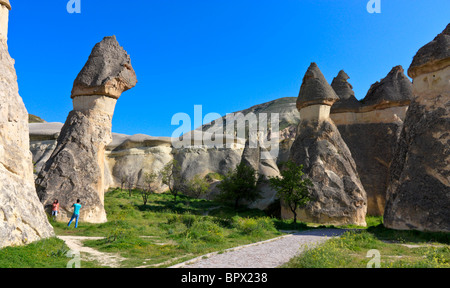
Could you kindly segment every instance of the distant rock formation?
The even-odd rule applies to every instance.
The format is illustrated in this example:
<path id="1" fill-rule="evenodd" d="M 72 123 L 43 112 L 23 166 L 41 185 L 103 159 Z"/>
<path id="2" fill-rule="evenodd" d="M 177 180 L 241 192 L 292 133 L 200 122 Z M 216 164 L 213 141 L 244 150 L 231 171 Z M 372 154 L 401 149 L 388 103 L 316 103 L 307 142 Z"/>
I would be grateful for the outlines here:
<path id="1" fill-rule="evenodd" d="M 102 223 L 107 221 L 104 208 L 105 176 L 105 153 L 106 147 L 112 140 L 111 130 L 113 114 L 117 100 L 123 92 L 135 86 L 137 82 L 135 73 L 131 65 L 130 57 L 119 44 L 114 36 L 106 37 L 99 43 L 95 45 L 87 62 L 75 80 L 72 91 L 73 109 L 69 114 L 58 138 L 55 150 L 40 172 L 36 181 L 37 191 L 41 202 L 48 208 L 54 199 L 59 199 L 61 211 L 59 220 L 67 220 L 72 214 L 72 204 L 79 198 L 83 206 L 79 220 L 92 223 Z"/>
<path id="2" fill-rule="evenodd" d="M 331 105 L 339 99 L 333 89 L 327 82 L 316 64 L 312 63 L 303 79 L 297 103 L 301 119 L 297 132 L 296 138 L 291 148 L 290 158 L 299 165 L 303 165 L 305 174 L 311 179 L 314 185 L 312 189 L 312 201 L 303 209 L 299 209 L 299 220 L 307 222 L 322 223 L 340 225 L 347 224 L 366 225 L 365 218 L 367 210 L 367 200 L 364 188 L 360 181 L 354 160 L 347 146 L 333 122 L 329 117 Z M 291 216 L 288 210 L 282 207 L 282 215 L 285 219 Z"/>
<path id="3" fill-rule="evenodd" d="M 414 98 L 407 113 L 404 125 L 391 167 L 386 207 L 384 218 L 384 225 L 389 228 L 403 230 L 413 230 L 450 232 L 450 88 L 450 24 L 435 39 L 420 49 L 415 56 L 408 71 L 408 75 L 413 78 L 413 88 Z"/>
<path id="4" fill-rule="evenodd" d="M 386 199 L 386 193 L 390 164 L 394 156 L 394 151 L 402 128 L 405 115 L 412 97 L 412 84 L 406 76 L 401 66 L 395 66 L 386 77 L 372 85 L 364 99 L 360 102 L 356 100 L 351 84 L 346 81 L 350 78 L 342 70 L 333 81 L 332 86 L 341 99 L 332 106 L 331 117 L 337 126 L 342 137 L 350 150 L 355 161 L 360 178 L 367 194 L 368 206 L 367 214 L 375 216 L 383 216 Z"/>
<path id="5" fill-rule="evenodd" d="M 28 113 L 20 96 L 14 64 L 14 60 L 10 56 L 7 44 L 8 14 L 11 7 L 8 1 L 0 0 L 0 248 L 7 246 L 28 244 L 34 241 L 54 236 L 53 228 L 49 223 L 43 208 L 36 194 L 33 176 L 33 168 L 29 144 Z"/>
<path id="6" fill-rule="evenodd" d="M 113 141 L 106 147 L 105 158 L 105 185 L 108 187 L 130 187 L 146 188 L 148 184 L 146 182 L 146 175 L 153 173 L 157 173 L 168 163 L 173 159 L 172 150 L 171 138 L 167 137 L 154 137 L 140 134 L 131 136 L 113 133 Z M 163 184 L 160 176 L 156 181 L 158 181 L 158 192 L 163 192 L 169 188 Z"/>

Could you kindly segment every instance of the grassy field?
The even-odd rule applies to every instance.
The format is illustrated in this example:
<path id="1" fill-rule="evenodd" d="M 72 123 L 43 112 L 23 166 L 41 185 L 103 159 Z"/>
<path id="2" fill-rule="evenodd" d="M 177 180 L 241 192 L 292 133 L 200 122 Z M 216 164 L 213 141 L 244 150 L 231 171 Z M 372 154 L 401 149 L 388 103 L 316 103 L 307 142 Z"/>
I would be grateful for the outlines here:
<path id="1" fill-rule="evenodd" d="M 426 233 L 415 231 L 398 231 L 387 229 L 381 224 L 376 226 L 371 226 L 367 229 L 360 230 L 356 229 L 345 232 L 341 237 L 332 239 L 314 249 L 309 250 L 298 257 L 293 258 L 290 262 L 282 266 L 282 268 L 366 268 L 370 262 L 372 267 L 375 267 L 372 260 L 379 255 L 379 268 L 450 268 L 450 233 Z M 372 250 L 376 250 L 378 255 L 369 253 Z"/>
<path id="2" fill-rule="evenodd" d="M 194 199 L 181 194 L 175 203 L 171 194 L 156 194 L 150 195 L 147 205 L 143 205 L 143 201 L 140 193 L 137 189 L 130 192 L 117 189 L 106 194 L 104 203 L 109 222 L 102 224 L 94 224 L 80 223 L 78 229 L 68 228 L 65 223 L 51 222 L 57 236 L 88 236 L 105 237 L 101 240 L 90 240 L 82 243 L 87 246 L 103 252 L 116 253 L 127 259 L 121 262 L 121 267 L 166 267 L 209 253 L 277 237 L 283 235 L 283 230 L 299 230 L 331 227 L 300 223 L 294 227 L 291 222 L 267 217 L 262 211 L 243 208 L 237 211 L 231 206 L 212 201 Z M 381 267 L 449 267 L 450 251 L 450 234 L 432 234 L 413 231 L 404 232 L 391 230 L 384 228 L 380 217 L 367 217 L 368 228 L 352 226 L 340 227 L 352 229 L 342 237 L 330 240 L 326 244 L 310 250 L 301 256 L 291 260 L 285 267 L 366 267 L 368 260 L 366 256 L 368 250 L 377 249 L 381 252 Z M 69 250 L 63 241 L 52 237 L 24 247 L 10 247 L 0 250 L 0 268 L 30 267 L 49 268 L 65 268 L 69 260 L 66 255 Z M 103 267 L 97 262 L 81 261 L 81 268 Z M 416 248 L 409 248 L 404 244 L 420 245 Z"/>

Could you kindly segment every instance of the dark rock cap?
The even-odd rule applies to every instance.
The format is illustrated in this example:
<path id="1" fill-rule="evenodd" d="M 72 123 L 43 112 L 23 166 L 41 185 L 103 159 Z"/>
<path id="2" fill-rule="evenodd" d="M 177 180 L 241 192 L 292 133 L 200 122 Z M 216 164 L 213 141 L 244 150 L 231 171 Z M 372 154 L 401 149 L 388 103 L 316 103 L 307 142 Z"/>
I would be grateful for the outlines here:
<path id="1" fill-rule="evenodd" d="M 299 110 L 305 107 L 313 105 L 327 105 L 332 106 L 334 102 L 339 99 L 332 87 L 329 85 L 316 63 L 311 63 L 311 64 L 304 76 L 303 80 L 297 100 L 297 109 Z"/>
<path id="2" fill-rule="evenodd" d="M 351 98 L 351 96 L 355 96 L 352 85 L 347 80 L 351 78 L 346 74 L 344 70 L 340 70 L 338 74 L 333 80 L 331 84 L 331 86 L 334 90 L 341 100 L 345 100 Z"/>
<path id="3" fill-rule="evenodd" d="M 434 38 L 435 39 L 421 48 L 419 50 L 414 57 L 411 65 L 408 71 L 408 75 L 413 78 L 424 73 L 429 73 L 435 71 L 440 70 L 450 65 L 450 24 L 448 24 L 444 31 Z"/>
<path id="4" fill-rule="evenodd" d="M 6 6 L 7 9 L 10 10 L 12 9 L 10 4 L 9 0 L 0 0 L 0 4 Z"/>
<path id="5" fill-rule="evenodd" d="M 118 43 L 115 36 L 106 37 L 100 42 L 95 45 L 87 62 L 74 81 L 71 97 L 97 95 L 103 95 L 118 99 L 123 92 L 132 88 L 137 84 L 136 74 L 132 67 L 130 58 L 126 51 Z"/>
<path id="6" fill-rule="evenodd" d="M 394 66 L 386 77 L 379 82 L 372 84 L 365 98 L 360 102 L 365 106 L 375 106 L 378 108 L 397 106 L 409 105 L 413 96 L 412 89 L 412 84 L 411 82 L 404 73 L 402 66 Z"/>
<path id="7" fill-rule="evenodd" d="M 338 74 L 333 80 L 331 86 L 336 93 L 340 99 L 333 105 L 331 109 L 331 113 L 350 112 L 356 111 L 360 108 L 361 104 L 356 98 L 352 85 L 348 81 L 350 78 L 342 69 Z"/>

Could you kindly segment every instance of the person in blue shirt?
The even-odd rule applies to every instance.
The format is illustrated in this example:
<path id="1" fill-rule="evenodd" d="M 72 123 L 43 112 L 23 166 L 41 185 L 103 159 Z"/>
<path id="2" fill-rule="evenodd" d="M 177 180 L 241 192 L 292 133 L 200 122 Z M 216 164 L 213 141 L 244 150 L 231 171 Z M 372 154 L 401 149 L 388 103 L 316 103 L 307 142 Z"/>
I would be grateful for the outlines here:
<path id="1" fill-rule="evenodd" d="M 68 224 L 68 226 L 69 228 L 71 224 L 74 219 L 76 220 L 75 224 L 75 228 L 79 227 L 78 226 L 79 214 L 79 212 L 81 208 L 80 199 L 77 199 L 77 203 L 74 203 L 72 207 L 74 207 L 74 212 Z"/>

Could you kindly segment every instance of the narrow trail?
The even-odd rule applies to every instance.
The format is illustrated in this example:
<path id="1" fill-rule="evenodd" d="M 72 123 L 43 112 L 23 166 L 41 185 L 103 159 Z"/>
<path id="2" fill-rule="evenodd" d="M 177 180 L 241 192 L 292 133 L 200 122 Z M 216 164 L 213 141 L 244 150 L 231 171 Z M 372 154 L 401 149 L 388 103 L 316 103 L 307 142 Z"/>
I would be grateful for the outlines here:
<path id="1" fill-rule="evenodd" d="M 170 267 L 168 268 L 275 268 L 286 263 L 292 258 L 300 254 L 306 250 L 324 242 L 333 237 L 338 237 L 348 230 L 342 229 L 319 229 L 299 232 L 256 243 L 232 248 L 219 252 L 210 253 Z M 92 248 L 83 246 L 83 241 L 105 239 L 101 237 L 64 236 L 56 236 L 65 242 L 69 249 L 83 253 L 82 257 L 89 261 L 98 261 L 102 266 L 114 268 L 119 268 L 122 261 L 127 259 L 116 254 L 101 252 Z M 156 267 L 167 264 L 176 260 L 176 258 L 159 264 L 139 266 L 135 268 L 145 268 Z"/>
<path id="2" fill-rule="evenodd" d="M 82 260 L 85 256 L 87 261 L 97 261 L 103 266 L 107 267 L 116 268 L 120 267 L 120 262 L 126 259 L 118 255 L 111 253 L 107 253 L 101 252 L 92 248 L 83 246 L 83 241 L 90 240 L 100 240 L 105 238 L 103 237 L 94 237 L 72 236 L 56 236 L 60 239 L 64 241 L 69 248 L 71 250 L 86 254 L 86 256 L 82 255 Z"/>
<path id="3" fill-rule="evenodd" d="M 222 253 L 213 253 L 199 257 L 189 261 L 175 265 L 169 268 L 275 268 L 286 263 L 292 258 L 298 255 L 307 249 L 324 242 L 332 237 L 337 237 L 343 234 L 347 230 L 339 229 L 322 229 L 301 232 L 284 236 L 274 239 L 244 246 L 229 249 Z"/>

